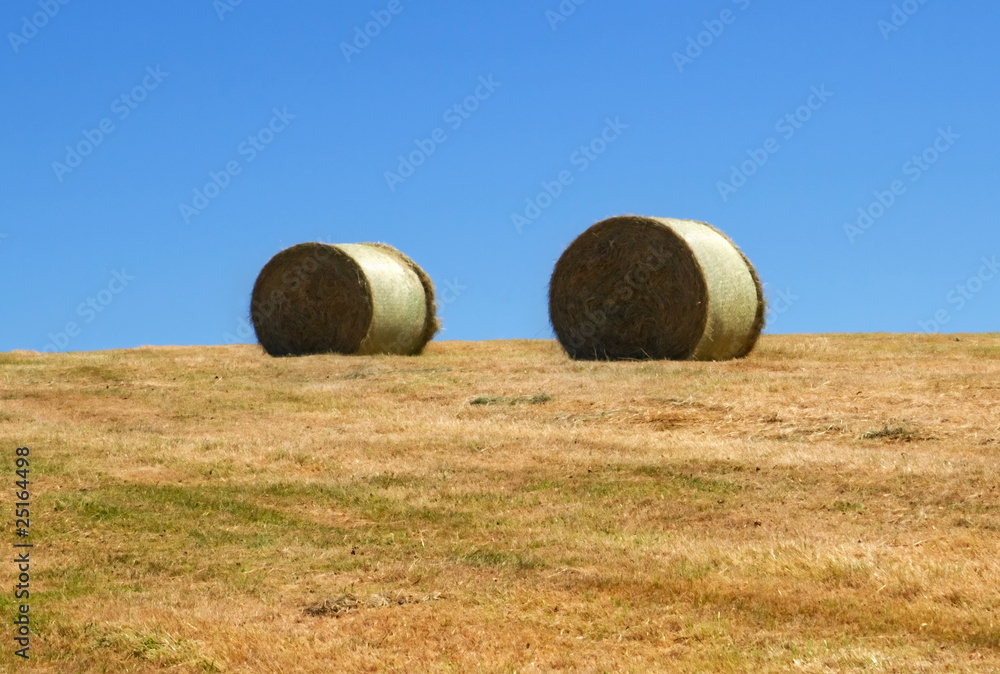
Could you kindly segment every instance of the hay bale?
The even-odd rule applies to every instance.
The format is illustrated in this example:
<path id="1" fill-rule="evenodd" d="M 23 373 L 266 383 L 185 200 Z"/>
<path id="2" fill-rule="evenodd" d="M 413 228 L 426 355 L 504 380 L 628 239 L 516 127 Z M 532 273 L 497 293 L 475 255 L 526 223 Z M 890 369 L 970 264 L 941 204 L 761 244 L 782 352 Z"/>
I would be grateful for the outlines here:
<path id="1" fill-rule="evenodd" d="M 549 297 L 550 321 L 561 344 L 572 359 L 630 359 L 719 360 L 743 357 L 754 348 L 764 324 L 765 305 L 761 284 L 753 266 L 729 238 L 708 224 L 693 221 L 623 216 L 598 222 L 575 239 L 558 260 L 550 282 Z"/>
<path id="2" fill-rule="evenodd" d="M 411 259 L 393 247 L 379 243 L 344 244 L 302 243 L 279 252 L 262 269 L 254 285 L 251 302 L 251 318 L 259 343 L 272 356 L 315 354 L 322 353 L 362 354 L 385 353 L 411 355 L 420 353 L 440 327 L 436 314 L 433 283 L 424 271 Z"/>

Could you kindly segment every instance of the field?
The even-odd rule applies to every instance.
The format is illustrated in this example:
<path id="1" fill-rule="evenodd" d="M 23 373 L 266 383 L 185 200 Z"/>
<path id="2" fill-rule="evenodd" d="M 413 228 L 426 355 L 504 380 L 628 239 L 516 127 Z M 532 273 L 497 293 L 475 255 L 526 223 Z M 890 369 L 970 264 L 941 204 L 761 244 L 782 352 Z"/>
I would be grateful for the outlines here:
<path id="1" fill-rule="evenodd" d="M 8 553 L 0 566 L 5 627 L 0 669 L 53 672 L 604 671 L 1000 671 L 1000 334 L 950 336 L 882 335 L 766 336 L 748 359 L 732 362 L 572 362 L 551 341 L 432 342 L 424 356 L 267 358 L 257 347 L 169 347 L 51 355 L 23 352 L 0 354 L 0 441 Z M 11 562 L 16 446 L 31 451 L 31 664 L 13 656 L 15 567 Z"/>

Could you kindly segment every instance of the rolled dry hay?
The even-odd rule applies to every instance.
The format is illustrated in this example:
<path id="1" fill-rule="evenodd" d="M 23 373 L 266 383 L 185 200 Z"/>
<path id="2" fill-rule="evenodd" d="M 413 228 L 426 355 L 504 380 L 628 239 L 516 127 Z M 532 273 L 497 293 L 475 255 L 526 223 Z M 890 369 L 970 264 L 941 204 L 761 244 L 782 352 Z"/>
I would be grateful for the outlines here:
<path id="1" fill-rule="evenodd" d="M 599 222 L 580 235 L 558 259 L 549 288 L 550 319 L 559 341 L 572 359 L 630 359 L 719 360 L 743 357 L 754 348 L 764 324 L 765 305 L 761 283 L 751 263 L 728 237 L 708 224 L 692 221 L 622 215 Z"/>
<path id="2" fill-rule="evenodd" d="M 413 260 L 389 245 L 378 243 L 342 244 L 302 243 L 279 252 L 262 269 L 254 285 L 251 302 L 251 318 L 259 343 L 272 356 L 330 353 L 355 354 L 381 353 L 411 355 L 420 353 L 440 327 L 435 308 L 433 282 Z"/>

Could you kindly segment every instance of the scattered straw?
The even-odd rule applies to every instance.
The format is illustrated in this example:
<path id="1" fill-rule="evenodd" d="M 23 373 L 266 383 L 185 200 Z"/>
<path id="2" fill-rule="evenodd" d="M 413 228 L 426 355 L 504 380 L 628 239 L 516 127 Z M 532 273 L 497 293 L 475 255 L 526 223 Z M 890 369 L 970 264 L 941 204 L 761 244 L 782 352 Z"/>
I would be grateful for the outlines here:
<path id="1" fill-rule="evenodd" d="M 491 405 L 504 404 L 508 405 L 529 404 L 541 404 L 552 401 L 553 397 L 545 393 L 542 393 L 531 396 L 508 397 L 500 396 L 478 396 L 470 401 L 470 405 Z"/>

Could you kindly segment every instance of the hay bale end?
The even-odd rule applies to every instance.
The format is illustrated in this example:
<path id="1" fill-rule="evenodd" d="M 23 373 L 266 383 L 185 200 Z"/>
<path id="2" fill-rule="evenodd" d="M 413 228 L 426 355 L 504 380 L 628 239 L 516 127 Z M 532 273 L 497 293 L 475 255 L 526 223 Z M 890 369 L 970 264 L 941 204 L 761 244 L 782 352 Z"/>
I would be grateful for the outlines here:
<path id="1" fill-rule="evenodd" d="M 323 353 L 362 354 L 384 353 L 408 355 L 418 355 L 439 328 L 431 279 L 413 260 L 390 245 L 378 243 L 342 244 L 302 243 L 279 252 L 262 269 L 254 285 L 251 300 L 251 319 L 260 345 L 272 356 L 319 354 Z"/>
<path id="2" fill-rule="evenodd" d="M 720 360 L 743 357 L 753 349 L 764 326 L 765 304 L 761 283 L 751 263 L 728 237 L 707 223 L 629 215 L 611 218 L 593 225 L 573 241 L 556 263 L 549 287 L 550 320 L 560 344 L 572 359 L 607 360 L 637 359 Z"/>

